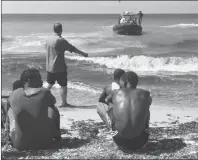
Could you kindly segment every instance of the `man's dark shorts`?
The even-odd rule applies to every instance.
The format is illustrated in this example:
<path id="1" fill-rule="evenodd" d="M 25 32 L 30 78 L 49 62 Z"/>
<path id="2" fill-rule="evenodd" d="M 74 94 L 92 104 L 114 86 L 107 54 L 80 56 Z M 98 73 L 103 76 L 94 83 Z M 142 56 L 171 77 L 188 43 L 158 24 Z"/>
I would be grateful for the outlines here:
<path id="1" fill-rule="evenodd" d="M 146 121 L 145 131 L 139 136 L 132 139 L 128 139 L 121 137 L 118 133 L 114 136 L 113 137 L 114 142 L 121 148 L 124 149 L 136 150 L 142 148 L 148 141 L 149 133 L 146 131 L 149 127 L 150 113 L 150 111 Z M 115 118 L 113 112 L 113 107 L 108 109 L 108 115 L 111 121 L 111 126 L 113 131 L 115 131 L 116 130 L 115 125 Z"/>
<path id="2" fill-rule="evenodd" d="M 47 82 L 52 85 L 55 84 L 56 80 L 59 85 L 65 87 L 63 86 L 67 86 L 67 71 L 65 72 L 53 73 L 47 72 Z"/>
<path id="3" fill-rule="evenodd" d="M 122 137 L 118 134 L 117 134 L 114 136 L 113 137 L 114 142 L 122 149 L 127 149 L 134 150 L 134 151 L 139 149 L 143 147 L 148 141 L 149 135 L 149 133 L 145 132 L 144 131 L 141 135 L 132 139 L 127 139 Z"/>

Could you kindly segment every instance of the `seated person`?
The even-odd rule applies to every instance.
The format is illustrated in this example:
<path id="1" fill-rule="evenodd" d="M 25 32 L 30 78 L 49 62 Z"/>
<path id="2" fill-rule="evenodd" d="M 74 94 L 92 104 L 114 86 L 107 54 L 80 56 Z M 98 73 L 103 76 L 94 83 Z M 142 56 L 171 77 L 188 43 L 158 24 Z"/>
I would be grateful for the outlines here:
<path id="1" fill-rule="evenodd" d="M 120 21 L 120 23 L 125 23 L 126 21 L 126 20 L 123 16 Z"/>
<path id="2" fill-rule="evenodd" d="M 113 127 L 111 127 L 112 124 L 113 126 L 113 121 L 111 121 L 111 125 L 108 121 L 108 116 L 107 115 L 111 116 L 109 118 L 112 119 L 110 112 L 112 112 L 112 105 L 108 105 L 106 101 L 105 100 L 107 97 L 108 96 L 110 95 L 112 91 L 120 88 L 119 84 L 120 78 L 125 72 L 124 70 L 120 69 L 116 69 L 114 72 L 114 78 L 113 76 L 114 81 L 110 85 L 105 87 L 99 98 L 99 104 L 97 108 L 97 112 L 101 118 L 108 128 L 109 130 Z"/>
<path id="3" fill-rule="evenodd" d="M 121 77 L 120 84 L 121 89 L 113 91 L 106 99 L 107 103 L 113 102 L 113 111 L 111 116 L 114 118 L 115 127 L 118 133 L 113 137 L 114 142 L 121 148 L 136 150 L 141 148 L 147 143 L 149 134 L 148 135 L 147 130 L 149 126 L 149 122 L 150 116 L 149 107 L 151 104 L 151 99 L 149 91 L 148 91 L 141 89 L 136 88 L 136 87 L 138 83 L 138 77 L 136 73 L 132 72 L 127 72 Z"/>
<path id="4" fill-rule="evenodd" d="M 37 69 L 27 69 L 22 73 L 21 80 L 21 84 L 24 88 L 19 88 L 13 91 L 9 97 L 7 101 L 6 129 L 9 134 L 10 139 L 13 146 L 14 147 L 19 150 L 30 149 L 44 149 L 53 146 L 54 142 L 61 140 L 60 127 L 60 116 L 58 111 L 56 107 L 54 106 L 55 102 L 55 97 L 51 94 L 50 90 L 42 88 L 42 84 L 43 84 L 40 73 Z"/>
<path id="5" fill-rule="evenodd" d="M 4 130 L 5 128 L 6 114 L 7 109 L 6 100 L 8 97 L 9 99 L 9 95 L 1 95 L 1 99 L 2 98 L 4 99 L 0 102 L 2 103 L 1 108 L 1 125 Z M 17 89 L 23 87 L 21 85 L 21 81 L 20 80 L 16 80 L 13 84 L 13 91 Z"/>

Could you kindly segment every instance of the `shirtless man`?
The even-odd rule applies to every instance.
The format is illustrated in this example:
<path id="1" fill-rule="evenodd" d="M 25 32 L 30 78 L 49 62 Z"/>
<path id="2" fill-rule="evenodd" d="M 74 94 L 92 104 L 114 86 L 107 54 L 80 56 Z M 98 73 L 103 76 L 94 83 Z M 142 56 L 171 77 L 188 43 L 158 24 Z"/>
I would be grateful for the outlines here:
<path id="1" fill-rule="evenodd" d="M 112 105 L 107 103 L 105 100 L 111 93 L 112 91 L 120 88 L 119 83 L 121 77 L 125 72 L 124 70 L 120 69 L 116 69 L 114 72 L 114 80 L 111 85 L 105 87 L 99 98 L 99 104 L 97 108 L 97 112 L 101 118 L 108 128 L 110 131 L 111 127 L 114 131 L 114 127 L 112 127 L 114 123 L 113 122 L 113 117 L 111 116 L 112 114 L 111 115 L 112 109 Z M 108 115 L 111 121 L 111 126 L 110 123 L 108 121 Z"/>
<path id="2" fill-rule="evenodd" d="M 149 126 L 149 120 L 150 116 L 149 107 L 151 105 L 152 99 L 151 99 L 149 91 L 148 91 L 141 89 L 136 88 L 136 87 L 138 83 L 138 77 L 136 73 L 132 72 L 127 72 L 121 77 L 120 84 L 120 89 L 112 92 L 106 99 L 107 103 L 113 103 L 113 115 L 115 122 L 115 127 L 118 133 L 113 137 L 114 142 L 121 148 L 136 150 L 141 148 L 147 143 L 149 134 L 148 135 L 147 130 Z"/>

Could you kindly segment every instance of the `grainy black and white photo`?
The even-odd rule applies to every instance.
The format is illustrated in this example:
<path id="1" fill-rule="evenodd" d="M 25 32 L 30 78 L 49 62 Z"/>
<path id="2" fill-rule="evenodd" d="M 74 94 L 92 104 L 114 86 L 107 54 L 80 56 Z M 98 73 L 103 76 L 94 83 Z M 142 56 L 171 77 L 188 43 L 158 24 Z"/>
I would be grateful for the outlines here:
<path id="1" fill-rule="evenodd" d="M 166 159 L 198 159 L 198 1 L 125 1 L 119 0 L 107 1 L 14 1 L 5 0 L 1 2 L 2 7 L 1 24 L 1 151 L 2 159 Z"/>

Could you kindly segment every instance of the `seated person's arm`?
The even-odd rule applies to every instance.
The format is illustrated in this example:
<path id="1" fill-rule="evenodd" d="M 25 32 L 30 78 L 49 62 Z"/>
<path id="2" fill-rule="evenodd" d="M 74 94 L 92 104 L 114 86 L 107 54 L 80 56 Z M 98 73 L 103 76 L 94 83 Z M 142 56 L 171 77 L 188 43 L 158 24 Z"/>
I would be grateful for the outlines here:
<path id="1" fill-rule="evenodd" d="M 51 108 L 55 107 L 56 99 L 55 98 L 52 94 L 50 90 L 49 89 L 48 100 L 48 107 L 52 107 Z"/>
<path id="2" fill-rule="evenodd" d="M 106 90 L 106 86 L 103 90 L 103 91 L 100 96 L 99 98 L 99 102 L 103 103 L 108 105 L 108 104 L 105 100 L 107 97 Z"/>
<path id="3" fill-rule="evenodd" d="M 5 99 L 9 98 L 9 95 L 1 95 L 1 98 L 7 98 Z"/>
<path id="4" fill-rule="evenodd" d="M 149 106 L 150 106 L 152 102 L 152 98 L 149 94 Z"/>
<path id="5" fill-rule="evenodd" d="M 113 95 L 114 92 L 112 92 L 108 97 L 107 95 L 106 102 L 107 103 L 109 103 L 107 104 L 112 103 Z"/>
<path id="6" fill-rule="evenodd" d="M 11 109 L 10 103 L 8 98 L 4 107 L 5 109 L 6 114 L 5 112 L 6 116 L 5 114 L 6 118 L 5 125 L 5 129 L 9 135 L 10 129 L 10 120 L 8 115 L 8 111 L 10 107 Z"/>

